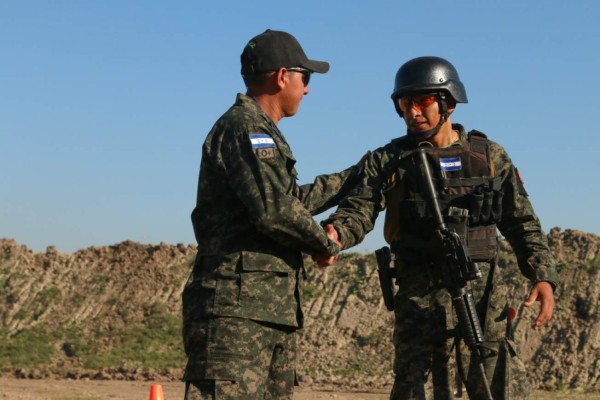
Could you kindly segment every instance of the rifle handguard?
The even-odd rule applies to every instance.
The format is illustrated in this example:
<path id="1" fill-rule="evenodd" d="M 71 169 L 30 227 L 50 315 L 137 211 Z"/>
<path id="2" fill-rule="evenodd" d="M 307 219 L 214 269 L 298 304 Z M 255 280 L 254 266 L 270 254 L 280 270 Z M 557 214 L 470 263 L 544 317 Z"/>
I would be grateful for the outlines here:
<path id="1" fill-rule="evenodd" d="M 480 322 L 477 313 L 473 297 L 464 287 L 453 292 L 452 295 L 454 305 L 457 316 L 461 336 L 471 351 L 476 351 L 483 342 L 483 334 Z"/>

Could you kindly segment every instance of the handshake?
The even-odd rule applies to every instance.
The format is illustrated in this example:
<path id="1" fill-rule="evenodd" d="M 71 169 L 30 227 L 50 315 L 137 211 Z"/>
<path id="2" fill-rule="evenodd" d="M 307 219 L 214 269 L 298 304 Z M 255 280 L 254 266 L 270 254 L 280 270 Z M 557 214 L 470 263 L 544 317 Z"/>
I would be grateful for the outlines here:
<path id="1" fill-rule="evenodd" d="M 333 241 L 337 245 L 341 251 L 343 248 L 343 246 L 339 240 L 338 232 L 336 230 L 331 224 L 327 224 L 323 228 L 329 240 Z M 312 258 L 319 266 L 326 267 L 332 265 L 337 258 L 337 256 L 332 256 L 325 254 L 321 255 L 313 255 Z"/>
<path id="2" fill-rule="evenodd" d="M 363 176 L 365 170 L 365 166 L 367 161 L 371 155 L 371 151 L 367 151 L 361 158 L 357 164 L 353 168 L 353 185 L 357 183 Z M 326 224 L 323 228 L 329 240 L 333 241 L 339 248 L 340 252 L 343 248 L 343 244 L 339 241 L 339 235 L 334 226 L 330 224 Z M 312 259 L 318 264 L 323 267 L 330 266 L 338 257 L 325 254 L 320 255 L 312 255 Z"/>

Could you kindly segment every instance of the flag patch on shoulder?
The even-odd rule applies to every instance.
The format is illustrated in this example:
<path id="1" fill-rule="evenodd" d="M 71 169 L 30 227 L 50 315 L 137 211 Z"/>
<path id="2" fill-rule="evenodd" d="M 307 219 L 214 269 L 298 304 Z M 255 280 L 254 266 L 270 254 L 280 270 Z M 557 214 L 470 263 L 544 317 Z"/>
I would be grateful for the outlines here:
<path id="1" fill-rule="evenodd" d="M 454 157 L 450 158 L 440 158 L 440 166 L 442 171 L 458 171 L 462 169 L 461 161 L 460 157 Z"/>
<path id="2" fill-rule="evenodd" d="M 254 133 L 249 135 L 253 150 L 254 149 L 269 148 L 277 147 L 273 139 L 270 135 L 263 133 Z"/>

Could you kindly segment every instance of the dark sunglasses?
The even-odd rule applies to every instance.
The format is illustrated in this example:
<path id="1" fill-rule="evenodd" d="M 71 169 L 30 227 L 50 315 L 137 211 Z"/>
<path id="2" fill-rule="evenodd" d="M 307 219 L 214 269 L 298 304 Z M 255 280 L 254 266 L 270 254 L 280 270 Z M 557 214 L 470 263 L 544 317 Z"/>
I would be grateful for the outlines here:
<path id="1" fill-rule="evenodd" d="M 292 68 L 287 68 L 288 71 L 298 72 L 303 74 L 303 82 L 305 86 L 308 86 L 312 72 L 312 71 L 309 70 L 304 68 L 298 67 L 290 67 Z"/>
<path id="2" fill-rule="evenodd" d="M 426 94 L 428 95 L 408 96 L 402 97 L 399 101 L 399 107 L 402 112 L 406 112 L 413 108 L 420 112 L 432 104 L 437 100 L 437 96 L 434 94 Z"/>

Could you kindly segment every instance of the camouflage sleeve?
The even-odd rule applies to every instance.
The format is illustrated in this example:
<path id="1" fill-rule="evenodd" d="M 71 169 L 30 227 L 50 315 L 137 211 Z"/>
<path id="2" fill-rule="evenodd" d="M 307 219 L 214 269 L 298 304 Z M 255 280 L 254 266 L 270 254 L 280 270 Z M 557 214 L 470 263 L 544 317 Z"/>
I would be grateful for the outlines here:
<path id="1" fill-rule="evenodd" d="M 334 255 L 339 252 L 338 246 L 328 239 L 323 229 L 312 217 L 309 211 L 293 194 L 293 189 L 295 185 L 295 173 L 285 157 L 277 152 L 275 148 L 267 149 L 261 149 L 260 153 L 253 148 L 248 134 L 237 133 L 228 138 L 226 149 L 222 152 L 223 162 L 227 169 L 231 187 L 236 191 L 240 200 L 248 210 L 249 218 L 259 231 L 281 244 L 311 254 L 325 254 Z"/>
<path id="2" fill-rule="evenodd" d="M 365 163 L 364 171 L 358 183 L 340 203 L 337 210 L 325 220 L 321 224 L 333 224 L 340 236 L 344 249 L 352 247 L 360 243 L 373 228 L 379 212 L 385 208 L 384 183 L 384 167 L 387 158 L 384 150 L 380 148 L 374 151 Z"/>
<path id="3" fill-rule="evenodd" d="M 359 175 L 358 168 L 354 166 L 338 173 L 317 176 L 312 184 L 308 184 L 296 186 L 294 194 L 314 216 L 326 210 L 339 204 L 340 200 L 359 182 Z"/>
<path id="4" fill-rule="evenodd" d="M 502 189 L 503 193 L 502 210 L 502 219 L 498 224 L 499 230 L 509 243 L 516 254 L 519 268 L 523 274 L 534 283 L 541 281 L 549 281 L 555 289 L 559 281 L 556 269 L 556 263 L 549 249 L 547 238 L 543 231 L 539 220 L 535 213 L 519 175 L 511 160 L 505 150 L 498 144 L 491 142 L 491 156 L 498 176 L 502 176 Z"/>

